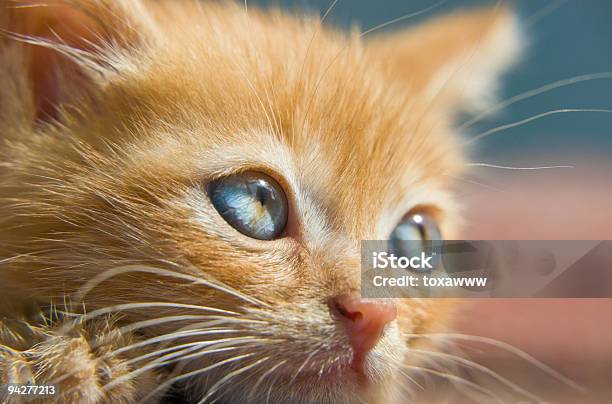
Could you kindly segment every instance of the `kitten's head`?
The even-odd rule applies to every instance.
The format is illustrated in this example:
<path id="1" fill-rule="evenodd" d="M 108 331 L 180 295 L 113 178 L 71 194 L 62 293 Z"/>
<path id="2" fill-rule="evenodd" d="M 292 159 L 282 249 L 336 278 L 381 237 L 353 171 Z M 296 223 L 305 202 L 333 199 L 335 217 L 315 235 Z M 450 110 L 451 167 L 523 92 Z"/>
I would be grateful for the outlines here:
<path id="1" fill-rule="evenodd" d="M 201 353 L 182 363 L 184 372 L 205 369 L 191 379 L 195 392 L 255 398 L 353 401 L 397 385 L 404 365 L 411 362 L 412 334 L 426 334 L 444 325 L 452 303 L 428 300 L 367 301 L 360 299 L 360 240 L 387 239 L 400 222 L 416 235 L 453 237 L 459 217 L 447 186 L 463 167 L 461 146 L 451 127 L 458 112 L 482 107 L 490 98 L 497 76 L 516 55 L 519 43 L 511 13 L 498 9 L 455 14 L 404 32 L 362 38 L 328 29 L 315 18 L 293 18 L 279 12 L 265 13 L 237 6 L 184 2 L 141 3 L 130 1 L 92 0 L 81 2 L 28 2 L 28 7 L 2 9 L 1 73 L 0 116 L 5 144 L 2 148 L 2 257 L 16 257 L 4 262 L 1 276 L 45 301 L 82 294 L 89 310 L 122 303 L 163 302 L 175 303 L 122 311 L 124 323 L 176 315 L 183 317 L 137 328 L 145 336 L 173 332 L 190 325 L 202 331 L 197 340 L 217 340 L 218 351 Z"/>

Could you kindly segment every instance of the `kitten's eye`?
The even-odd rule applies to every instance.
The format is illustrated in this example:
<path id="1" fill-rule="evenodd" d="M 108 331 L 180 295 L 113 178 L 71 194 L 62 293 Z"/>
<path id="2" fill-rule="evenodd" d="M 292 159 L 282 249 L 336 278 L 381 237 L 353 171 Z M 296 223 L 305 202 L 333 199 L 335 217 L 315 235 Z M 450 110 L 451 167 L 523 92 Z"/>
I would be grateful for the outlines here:
<path id="1" fill-rule="evenodd" d="M 439 247 L 439 242 L 442 238 L 441 233 L 438 226 L 435 221 L 430 215 L 423 213 L 414 213 L 406 216 L 395 228 L 391 234 L 389 239 L 392 252 L 399 256 L 403 256 L 410 257 L 418 255 L 424 250 L 430 252 Z"/>
<path id="2" fill-rule="evenodd" d="M 288 211 L 288 203 L 282 187 L 274 180 L 265 174 L 254 172 L 247 172 L 222 178 L 210 184 L 209 189 L 210 197 L 213 205 L 223 218 L 238 231 L 250 237 L 263 240 L 271 240 L 279 237 L 284 230 L 287 223 Z"/>

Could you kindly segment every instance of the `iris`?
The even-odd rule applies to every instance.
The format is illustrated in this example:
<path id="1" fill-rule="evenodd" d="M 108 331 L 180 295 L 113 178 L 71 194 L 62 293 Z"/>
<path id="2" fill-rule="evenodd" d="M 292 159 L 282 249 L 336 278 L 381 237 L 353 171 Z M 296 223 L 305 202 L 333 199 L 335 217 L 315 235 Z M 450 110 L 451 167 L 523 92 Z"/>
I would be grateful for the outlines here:
<path id="1" fill-rule="evenodd" d="M 222 217 L 233 227 L 240 232 L 252 238 L 263 240 L 272 240 L 280 237 L 286 227 L 288 214 L 288 205 L 285 193 L 280 185 L 268 175 L 256 172 L 247 172 L 228 176 L 212 182 L 209 186 L 209 193 L 213 205 Z"/>

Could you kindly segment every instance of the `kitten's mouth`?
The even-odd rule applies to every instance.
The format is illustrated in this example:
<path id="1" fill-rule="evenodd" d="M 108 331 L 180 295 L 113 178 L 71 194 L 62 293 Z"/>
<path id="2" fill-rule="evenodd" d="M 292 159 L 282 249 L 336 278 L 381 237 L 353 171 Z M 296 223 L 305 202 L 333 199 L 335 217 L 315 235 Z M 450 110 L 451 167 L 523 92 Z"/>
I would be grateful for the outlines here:
<path id="1" fill-rule="evenodd" d="M 365 370 L 369 364 L 367 355 L 353 355 L 352 359 L 346 361 L 325 369 L 318 369 L 314 366 L 308 369 L 293 372 L 289 372 L 285 375 L 290 381 L 290 383 L 302 385 L 312 385 L 312 383 L 322 384 L 336 388 L 340 386 L 349 387 L 357 387 L 360 389 L 366 389 L 382 381 L 383 369 L 378 369 L 374 372 L 369 372 Z"/>
<path id="2" fill-rule="evenodd" d="M 283 388 L 305 392 L 305 394 L 313 394 L 313 397 L 327 396 L 334 397 L 343 397 L 342 401 L 354 403 L 370 401 L 366 398 L 373 396 L 383 383 L 386 373 L 384 367 L 373 364 L 366 361 L 367 367 L 354 367 L 353 362 L 350 358 L 341 365 L 336 366 L 321 373 L 313 369 L 301 372 L 292 382 L 292 374 L 287 374 Z"/>

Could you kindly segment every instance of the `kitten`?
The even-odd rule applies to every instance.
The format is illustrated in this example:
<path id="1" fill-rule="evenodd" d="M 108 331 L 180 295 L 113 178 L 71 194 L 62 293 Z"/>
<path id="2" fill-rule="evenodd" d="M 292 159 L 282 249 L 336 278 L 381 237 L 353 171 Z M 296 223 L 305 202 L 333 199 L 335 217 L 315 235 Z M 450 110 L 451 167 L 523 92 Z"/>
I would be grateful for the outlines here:
<path id="1" fill-rule="evenodd" d="M 515 60 L 521 44 L 513 13 L 503 8 L 456 13 L 405 31 L 366 37 L 325 28 L 319 18 L 289 16 L 279 11 L 262 12 L 242 5 L 182 1 L 148 2 L 122 0 L 8 1 L 0 2 L 0 124 L 1 152 L 0 305 L 0 383 L 54 384 L 57 402 L 153 402 L 174 387 L 191 400 L 242 402 L 402 402 L 411 386 L 405 375 L 420 361 L 409 350 L 429 345 L 427 335 L 448 326 L 456 302 L 421 299 L 379 301 L 360 298 L 359 240 L 386 239 L 400 223 L 421 237 L 456 236 L 459 212 L 449 191 L 450 181 L 464 166 L 459 138 L 453 131 L 454 118 L 461 112 L 478 110 L 490 102 L 498 76 Z"/>

